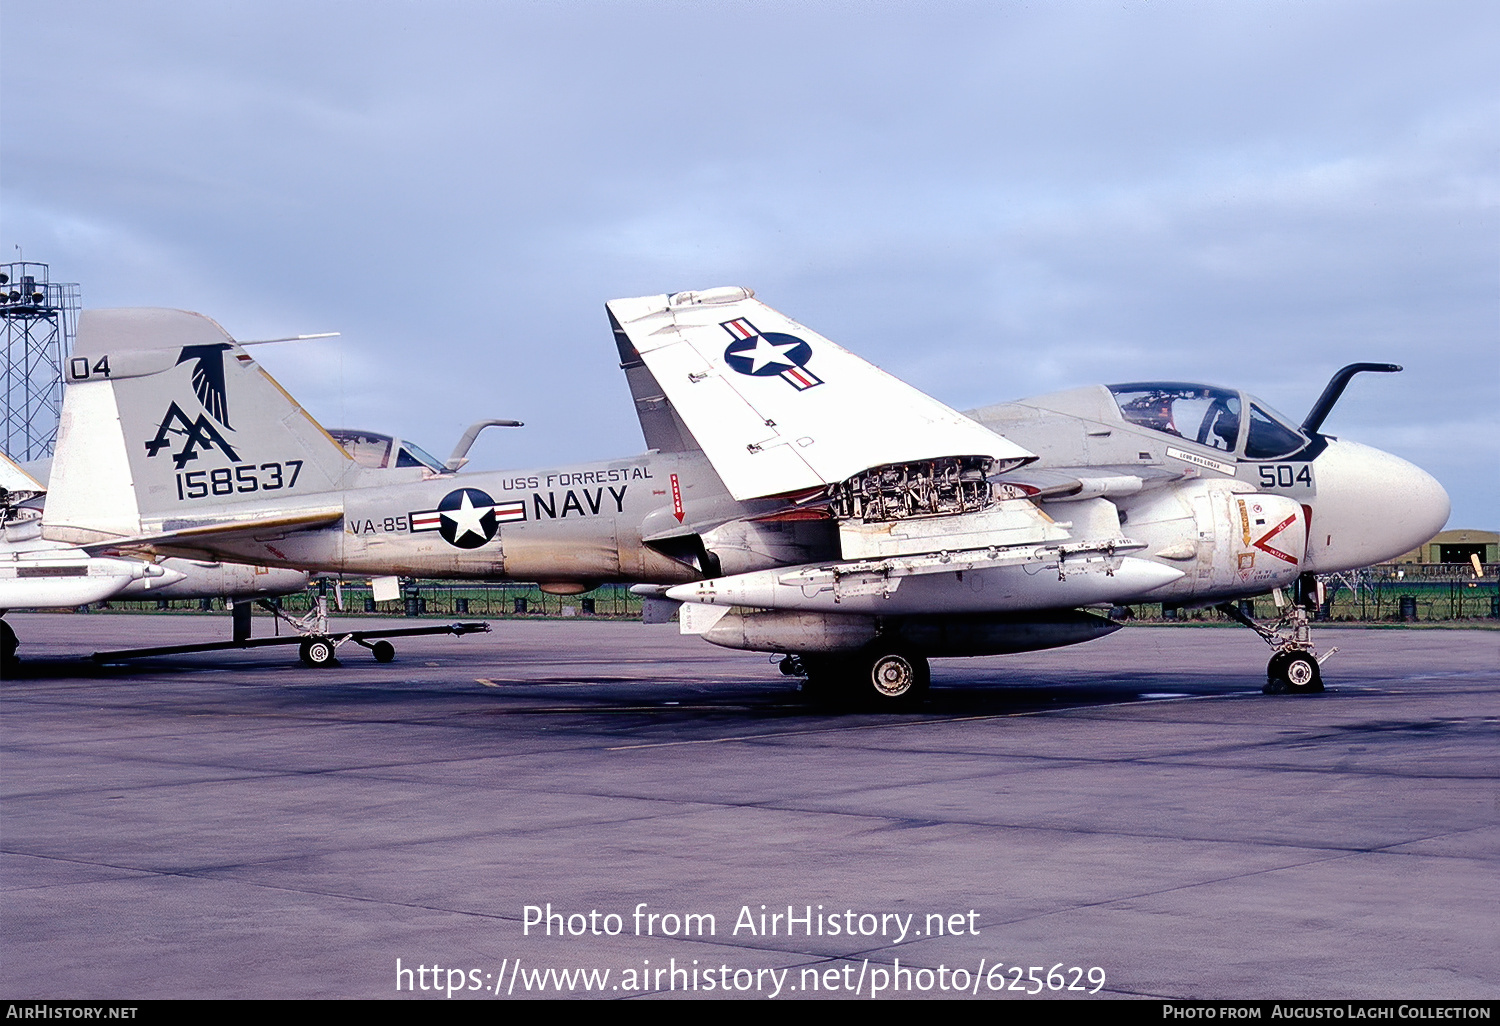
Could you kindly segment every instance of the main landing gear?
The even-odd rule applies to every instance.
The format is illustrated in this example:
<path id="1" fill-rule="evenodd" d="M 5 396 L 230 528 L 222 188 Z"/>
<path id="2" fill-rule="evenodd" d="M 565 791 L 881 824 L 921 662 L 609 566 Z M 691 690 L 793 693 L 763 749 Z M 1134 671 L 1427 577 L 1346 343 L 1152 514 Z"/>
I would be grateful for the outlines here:
<path id="1" fill-rule="evenodd" d="M 1262 689 L 1265 694 L 1310 694 L 1324 691 L 1320 665 L 1339 650 L 1335 647 L 1319 658 L 1312 640 L 1308 614 L 1308 603 L 1316 601 L 1317 583 L 1314 574 L 1305 574 L 1298 580 L 1296 600 L 1270 625 L 1260 624 L 1245 614 L 1233 603 L 1224 603 L 1216 607 L 1238 622 L 1252 629 L 1275 650 L 1267 665 L 1267 682 Z"/>
<path id="2" fill-rule="evenodd" d="M 883 646 L 878 643 L 852 653 L 789 655 L 780 661 L 782 674 L 805 677 L 803 692 L 816 700 L 856 704 L 867 708 L 893 710 L 913 708 L 922 701 L 930 685 L 930 668 L 926 658 L 909 650 Z"/>
<path id="3" fill-rule="evenodd" d="M 0 618 L 0 678 L 7 678 L 13 675 L 17 668 L 18 661 L 16 657 L 16 652 L 18 648 L 18 640 L 11 626 L 4 620 Z"/>

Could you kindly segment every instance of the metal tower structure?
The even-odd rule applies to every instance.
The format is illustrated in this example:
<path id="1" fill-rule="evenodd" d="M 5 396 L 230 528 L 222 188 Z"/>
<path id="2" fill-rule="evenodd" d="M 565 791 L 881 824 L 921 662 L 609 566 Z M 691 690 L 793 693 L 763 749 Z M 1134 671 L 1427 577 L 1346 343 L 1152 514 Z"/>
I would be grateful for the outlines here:
<path id="1" fill-rule="evenodd" d="M 79 284 L 51 282 L 47 263 L 17 261 L 0 265 L 0 323 L 3 327 L 5 358 L 3 383 L 4 417 L 0 438 L 5 453 L 20 463 L 52 456 L 61 412 L 64 361 L 69 358 L 76 330 L 80 301 Z"/>

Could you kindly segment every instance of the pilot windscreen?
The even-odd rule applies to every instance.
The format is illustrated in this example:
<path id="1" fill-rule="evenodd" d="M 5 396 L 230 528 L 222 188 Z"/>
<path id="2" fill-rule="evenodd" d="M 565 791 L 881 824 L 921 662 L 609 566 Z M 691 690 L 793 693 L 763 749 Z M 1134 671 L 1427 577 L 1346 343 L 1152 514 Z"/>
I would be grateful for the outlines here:
<path id="1" fill-rule="evenodd" d="M 1257 404 L 1252 403 L 1250 407 L 1250 425 L 1246 448 L 1246 456 L 1251 459 L 1272 459 L 1287 455 L 1301 449 L 1306 443 L 1306 438 Z"/>
<path id="2" fill-rule="evenodd" d="M 442 472 L 443 467 L 436 459 L 414 444 L 409 442 L 404 442 L 398 452 L 396 467 L 420 467 L 435 472 Z"/>

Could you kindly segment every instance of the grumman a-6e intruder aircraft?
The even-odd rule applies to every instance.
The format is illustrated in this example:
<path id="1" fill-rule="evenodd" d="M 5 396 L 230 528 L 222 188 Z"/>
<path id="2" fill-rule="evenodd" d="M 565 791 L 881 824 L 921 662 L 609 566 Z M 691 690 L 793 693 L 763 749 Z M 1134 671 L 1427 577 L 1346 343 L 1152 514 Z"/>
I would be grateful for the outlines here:
<path id="1" fill-rule="evenodd" d="M 787 654 L 782 667 L 820 688 L 896 705 L 919 698 L 928 681 L 927 658 L 1016 652 L 1088 641 L 1120 627 L 1092 610 L 1138 601 L 1234 608 L 1231 601 L 1394 557 L 1436 533 L 1448 517 L 1448 496 L 1432 477 L 1398 458 L 1319 431 L 1353 372 L 1398 368 L 1363 364 L 1341 370 L 1299 428 L 1241 391 L 1168 381 L 1098 386 L 960 414 L 754 299 L 750 289 L 722 288 L 609 302 L 616 343 L 649 448 L 641 456 L 541 470 L 455 475 L 438 468 L 410 467 L 407 480 L 360 466 L 211 319 L 177 310 L 87 311 L 81 319 L 45 523 L 47 537 L 97 548 L 126 544 L 332 573 L 537 581 L 550 592 L 577 593 L 607 581 L 638 582 L 652 620 L 680 606 L 681 630 L 729 647 Z M 1243 619 L 1273 646 L 1268 689 L 1319 690 L 1321 676 L 1303 605 L 1294 602 L 1269 626 Z"/>

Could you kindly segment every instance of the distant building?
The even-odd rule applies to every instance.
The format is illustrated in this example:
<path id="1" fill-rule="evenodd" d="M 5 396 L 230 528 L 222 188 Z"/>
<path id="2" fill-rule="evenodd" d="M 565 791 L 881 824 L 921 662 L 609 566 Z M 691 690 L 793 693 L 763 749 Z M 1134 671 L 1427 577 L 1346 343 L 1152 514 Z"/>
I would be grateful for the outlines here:
<path id="1" fill-rule="evenodd" d="M 1419 547 L 1397 558 L 1396 563 L 1454 564 L 1470 563 L 1471 556 L 1477 555 L 1482 564 L 1500 563 L 1500 532 L 1461 529 L 1443 531 Z"/>

